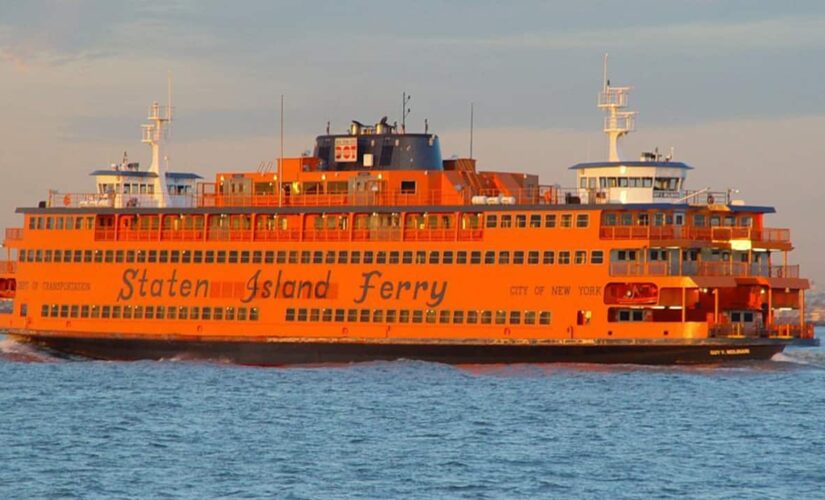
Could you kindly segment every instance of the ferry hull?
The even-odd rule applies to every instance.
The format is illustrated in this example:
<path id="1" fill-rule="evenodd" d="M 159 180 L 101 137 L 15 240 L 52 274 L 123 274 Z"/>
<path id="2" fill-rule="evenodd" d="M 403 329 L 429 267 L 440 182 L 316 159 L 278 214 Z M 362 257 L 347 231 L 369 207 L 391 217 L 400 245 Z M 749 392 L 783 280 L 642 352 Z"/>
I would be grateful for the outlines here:
<path id="1" fill-rule="evenodd" d="M 271 366 L 348 363 L 408 359 L 453 364 L 567 363 L 630 364 L 657 365 L 702 364 L 750 360 L 765 360 L 782 351 L 787 343 L 755 339 L 731 341 L 698 341 L 686 343 L 559 343 L 495 343 L 473 342 L 398 342 L 291 340 L 273 339 L 261 341 L 237 340 L 162 340 L 139 338 L 110 338 L 58 336 L 12 333 L 12 337 L 56 352 L 96 359 L 126 361 L 171 359 L 216 361 L 259 366 Z"/>

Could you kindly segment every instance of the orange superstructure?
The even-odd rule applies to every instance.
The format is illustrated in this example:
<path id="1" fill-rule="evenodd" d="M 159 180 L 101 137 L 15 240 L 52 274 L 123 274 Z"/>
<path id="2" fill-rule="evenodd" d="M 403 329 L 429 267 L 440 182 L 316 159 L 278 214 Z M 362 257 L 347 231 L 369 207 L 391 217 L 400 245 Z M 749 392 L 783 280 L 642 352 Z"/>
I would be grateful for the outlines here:
<path id="1" fill-rule="evenodd" d="M 537 175 L 477 171 L 474 159 L 441 160 L 437 135 L 407 133 L 382 121 L 371 128 L 355 122 L 347 134 L 318 136 L 313 156 L 286 158 L 270 171 L 219 173 L 214 183 L 200 182 L 195 175 L 140 171 L 135 163 L 97 172 L 98 190 L 91 194 L 52 193 L 39 207 L 19 209 L 24 226 L 6 231 L 7 261 L 0 262 L 0 294 L 14 298 L 14 310 L 0 319 L 13 336 L 56 349 L 95 357 L 133 359 L 188 353 L 196 357 L 222 357 L 253 364 L 355 361 L 407 357 L 453 362 L 569 361 L 674 363 L 769 357 L 791 341 L 816 342 L 804 319 L 804 293 L 809 283 L 787 259 L 792 247 L 788 230 L 766 227 L 764 217 L 774 209 L 734 201 L 730 192 L 687 191 L 684 186 L 688 165 L 659 157 L 575 165 L 576 188 L 540 184 Z M 776 310 L 798 310 L 799 322 L 778 324 Z"/>

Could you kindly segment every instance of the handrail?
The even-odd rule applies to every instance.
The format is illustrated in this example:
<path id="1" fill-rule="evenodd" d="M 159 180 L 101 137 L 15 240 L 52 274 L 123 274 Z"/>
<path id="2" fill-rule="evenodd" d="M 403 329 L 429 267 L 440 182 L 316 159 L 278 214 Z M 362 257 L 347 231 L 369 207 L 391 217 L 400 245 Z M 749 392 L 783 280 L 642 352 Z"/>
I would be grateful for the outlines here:
<path id="1" fill-rule="evenodd" d="M 618 225 L 614 226 L 601 226 L 600 231 L 600 238 L 607 240 L 630 240 L 634 239 L 651 240 L 729 241 L 742 239 L 762 243 L 790 243 L 790 230 L 783 228 L 721 227 L 704 227 L 665 225 L 661 226 L 643 225 L 625 226 Z"/>
<path id="2" fill-rule="evenodd" d="M 799 265 L 771 266 L 738 262 L 682 262 L 681 267 L 676 263 L 659 261 L 651 262 L 611 262 L 609 270 L 611 276 L 691 276 L 714 277 L 758 277 L 781 278 L 799 278 L 800 274 Z"/>

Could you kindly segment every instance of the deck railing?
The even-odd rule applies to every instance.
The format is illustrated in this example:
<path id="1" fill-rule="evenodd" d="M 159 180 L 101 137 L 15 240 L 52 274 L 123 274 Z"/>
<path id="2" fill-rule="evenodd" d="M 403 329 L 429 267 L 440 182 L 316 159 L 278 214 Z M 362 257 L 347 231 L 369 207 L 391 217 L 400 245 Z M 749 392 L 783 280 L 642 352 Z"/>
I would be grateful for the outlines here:
<path id="1" fill-rule="evenodd" d="M 637 239 L 659 241 L 687 240 L 694 241 L 728 241 L 741 239 L 765 243 L 790 243 L 790 230 L 782 228 L 721 227 L 709 227 L 675 226 L 671 225 L 665 226 L 604 226 L 600 228 L 600 238 L 608 240 L 632 240 Z"/>
<path id="2" fill-rule="evenodd" d="M 800 274 L 799 265 L 771 266 L 738 262 L 682 262 L 681 266 L 677 263 L 656 261 L 652 262 L 610 262 L 610 276 L 691 276 L 714 277 L 759 277 L 782 278 L 798 278 Z"/>
<path id="3" fill-rule="evenodd" d="M 23 228 L 5 228 L 5 241 L 21 241 L 23 238 Z"/>
<path id="4" fill-rule="evenodd" d="M 809 323 L 802 324 L 798 323 L 790 324 L 757 325 L 738 323 L 723 323 L 709 326 L 709 337 L 724 337 L 777 337 L 807 339 L 814 338 L 814 325 Z"/>

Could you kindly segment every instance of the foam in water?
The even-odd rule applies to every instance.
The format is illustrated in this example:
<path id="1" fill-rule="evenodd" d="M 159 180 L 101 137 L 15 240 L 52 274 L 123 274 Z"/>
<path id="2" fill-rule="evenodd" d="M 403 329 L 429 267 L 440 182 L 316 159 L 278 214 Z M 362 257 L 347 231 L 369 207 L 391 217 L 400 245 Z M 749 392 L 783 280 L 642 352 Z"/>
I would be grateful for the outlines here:
<path id="1" fill-rule="evenodd" d="M 28 362 L 55 362 L 60 359 L 52 356 L 47 353 L 27 344 L 18 342 L 4 335 L 0 335 L 0 359 L 11 361 Z"/>

